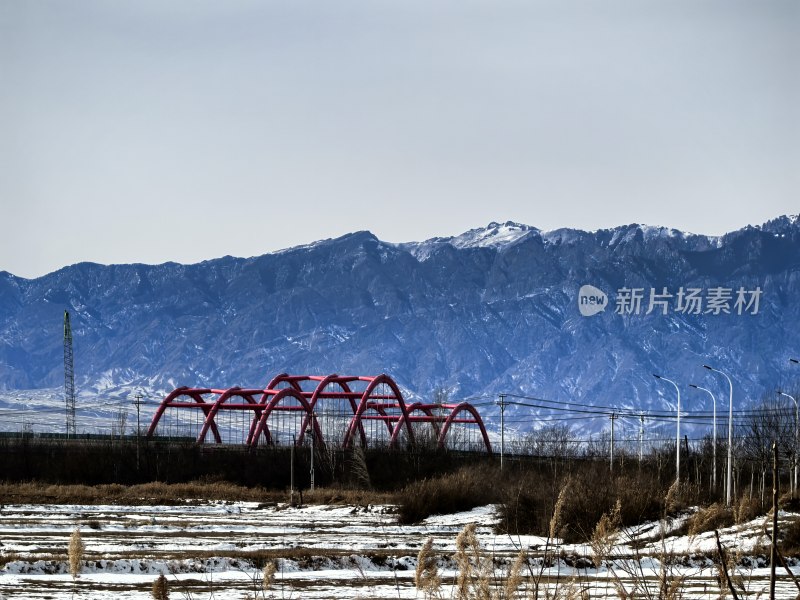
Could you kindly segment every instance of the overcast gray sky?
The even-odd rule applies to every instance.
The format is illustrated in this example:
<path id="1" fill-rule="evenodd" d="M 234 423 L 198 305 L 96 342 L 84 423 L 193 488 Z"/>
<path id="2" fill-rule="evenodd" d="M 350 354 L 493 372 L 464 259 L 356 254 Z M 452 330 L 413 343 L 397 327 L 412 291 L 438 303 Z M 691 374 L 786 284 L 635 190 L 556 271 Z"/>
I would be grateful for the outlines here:
<path id="1" fill-rule="evenodd" d="M 716 234 L 798 211 L 800 167 L 800 3 L 795 1 L 677 0 L 422 1 L 94 1 L 0 0 L 0 198 L 2 205 L 0 269 L 31 278 L 76 262 L 195 262 L 224 255 L 249 256 L 367 228 L 386 241 L 409 241 L 454 234 L 495 221 L 515 220 L 546 229 L 565 227 L 594 229 L 635 222 Z"/>

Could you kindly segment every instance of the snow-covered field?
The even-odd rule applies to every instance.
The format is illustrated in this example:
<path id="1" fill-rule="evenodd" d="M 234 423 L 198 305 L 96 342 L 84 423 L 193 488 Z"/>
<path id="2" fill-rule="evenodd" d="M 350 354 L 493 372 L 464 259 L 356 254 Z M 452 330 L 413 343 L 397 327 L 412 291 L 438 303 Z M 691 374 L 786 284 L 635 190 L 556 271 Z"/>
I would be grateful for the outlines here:
<path id="1" fill-rule="evenodd" d="M 629 589 L 648 581 L 656 588 L 662 557 L 675 553 L 665 572 L 683 581 L 686 598 L 718 598 L 717 571 L 709 557 L 715 548 L 713 533 L 692 538 L 668 535 L 680 525 L 680 519 L 663 524 L 651 523 L 620 533 L 611 552 L 612 561 L 597 570 L 591 563 L 592 548 L 582 545 L 551 546 L 544 537 L 512 537 L 494 534 L 495 510 L 490 506 L 463 513 L 431 517 L 417 526 L 399 526 L 392 506 L 308 506 L 296 508 L 285 505 L 194 500 L 171 506 L 79 505 L 5 505 L 0 508 L 0 597 L 37 599 L 96 598 L 149 599 L 153 582 L 161 572 L 168 578 L 172 598 L 242 599 L 258 590 L 261 573 L 254 561 L 277 558 L 278 572 L 266 597 L 315 599 L 336 598 L 392 599 L 424 597 L 414 586 L 415 557 L 429 536 L 445 582 L 444 597 L 450 597 L 456 536 L 466 523 L 478 523 L 478 537 L 502 577 L 521 548 L 531 556 L 529 574 L 540 575 L 551 586 L 576 585 L 588 590 L 591 598 L 617 597 L 613 582 L 617 578 Z M 759 555 L 759 545 L 766 546 L 762 519 L 721 532 L 723 545 L 735 556 Z M 769 570 L 764 562 L 740 560 L 738 570 L 741 582 L 751 594 L 767 593 Z M 70 577 L 66 557 L 70 534 L 79 526 L 86 548 L 85 563 L 78 579 Z M 796 598 L 799 590 L 785 571 L 780 569 L 777 598 Z M 541 565 L 544 552 L 564 558 Z"/>

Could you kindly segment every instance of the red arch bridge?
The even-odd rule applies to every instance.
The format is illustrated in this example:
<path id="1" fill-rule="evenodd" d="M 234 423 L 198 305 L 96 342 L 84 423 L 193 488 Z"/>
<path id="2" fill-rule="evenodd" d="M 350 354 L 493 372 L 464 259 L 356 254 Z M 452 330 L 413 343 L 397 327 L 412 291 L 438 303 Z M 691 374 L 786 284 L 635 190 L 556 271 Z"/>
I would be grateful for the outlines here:
<path id="1" fill-rule="evenodd" d="M 305 436 L 313 434 L 313 442 L 348 448 L 358 442 L 364 447 L 404 448 L 422 446 L 491 452 L 491 445 L 481 417 L 475 407 L 465 402 L 454 404 L 420 403 L 406 404 L 397 385 L 389 376 L 289 375 L 284 373 L 274 377 L 264 389 L 248 389 L 237 387 L 225 389 L 179 387 L 167 395 L 156 410 L 146 437 L 196 438 L 197 443 L 242 444 L 247 446 L 303 444 Z"/>

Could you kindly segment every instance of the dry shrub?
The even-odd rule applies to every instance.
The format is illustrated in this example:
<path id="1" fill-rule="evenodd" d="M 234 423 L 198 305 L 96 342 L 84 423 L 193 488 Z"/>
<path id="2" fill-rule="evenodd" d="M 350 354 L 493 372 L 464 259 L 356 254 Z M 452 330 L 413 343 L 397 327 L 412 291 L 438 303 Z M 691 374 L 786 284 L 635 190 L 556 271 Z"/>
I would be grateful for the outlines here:
<path id="1" fill-rule="evenodd" d="M 747 522 L 755 518 L 760 514 L 761 510 L 760 502 L 756 498 L 749 499 L 743 495 L 734 507 L 734 520 L 737 525 Z"/>
<path id="2" fill-rule="evenodd" d="M 735 524 L 734 511 L 726 507 L 720 503 L 715 503 L 706 508 L 702 508 L 697 512 L 688 520 L 687 527 L 688 534 L 692 536 L 722 528 L 731 526 Z"/>
<path id="3" fill-rule="evenodd" d="M 790 512 L 800 512 L 800 496 L 793 494 L 790 490 L 781 496 L 779 500 L 779 505 L 781 509 Z"/>
<path id="4" fill-rule="evenodd" d="M 674 515 L 684 508 L 684 504 L 681 497 L 680 488 L 681 487 L 679 481 L 675 480 L 668 489 L 664 498 L 664 511 L 665 515 Z"/>
<path id="5" fill-rule="evenodd" d="M 676 516 L 681 513 L 686 511 L 689 507 L 708 503 L 708 499 L 699 486 L 688 482 L 681 482 L 673 481 L 666 493 L 663 499 L 663 516 Z"/>
<path id="6" fill-rule="evenodd" d="M 447 474 L 433 479 L 426 479 L 409 484 L 402 492 L 398 513 L 398 519 L 401 524 L 416 523 L 433 514 L 449 514 L 469 510 L 476 507 L 501 501 L 502 493 L 499 486 L 493 484 L 494 474 L 488 468 L 468 467 L 451 474 Z"/>
<path id="7" fill-rule="evenodd" d="M 551 529 L 551 522 L 554 533 L 561 535 L 563 526 L 563 520 L 560 509 L 555 519 L 553 494 L 547 485 L 530 485 L 527 480 L 523 480 L 513 489 L 507 492 L 499 510 L 500 521 L 498 527 L 502 532 L 514 535 L 519 534 L 531 534 L 547 536 Z"/>
<path id="8" fill-rule="evenodd" d="M 795 556 L 800 555 L 800 518 L 794 518 L 790 520 L 782 527 L 781 532 L 782 540 L 780 545 L 781 553 L 785 556 Z"/>
<path id="9" fill-rule="evenodd" d="M 606 513 L 611 514 L 616 508 L 620 526 L 632 525 L 650 519 L 657 519 L 660 515 L 662 501 L 660 487 L 657 481 L 646 475 L 609 477 L 608 473 L 600 469 L 590 469 L 572 476 L 560 488 L 558 497 L 554 499 L 548 497 L 549 490 L 534 478 L 527 479 L 515 493 L 508 496 L 501 512 L 501 527 L 510 533 L 544 535 L 561 538 L 568 543 L 590 540 L 597 524 Z"/>

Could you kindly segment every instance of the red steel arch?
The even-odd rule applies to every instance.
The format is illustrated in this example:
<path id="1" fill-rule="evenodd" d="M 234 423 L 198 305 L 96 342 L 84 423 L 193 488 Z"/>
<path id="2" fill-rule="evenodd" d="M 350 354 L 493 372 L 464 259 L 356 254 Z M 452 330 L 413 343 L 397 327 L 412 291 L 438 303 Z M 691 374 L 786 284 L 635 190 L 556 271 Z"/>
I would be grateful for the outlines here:
<path id="1" fill-rule="evenodd" d="M 168 394 L 160 404 L 154 415 L 147 433 L 149 439 L 155 435 L 159 422 L 168 408 L 201 410 L 205 418 L 196 441 L 203 444 L 210 430 L 216 443 L 223 443 L 215 420 L 221 411 L 251 411 L 252 416 L 245 444 L 251 447 L 257 446 L 262 435 L 268 445 L 274 443 L 269 427 L 269 418 L 275 412 L 298 412 L 302 414 L 300 427 L 294 441 L 298 445 L 303 443 L 305 433 L 311 425 L 317 444 L 324 445 L 325 441 L 315 410 L 318 403 L 327 399 L 345 400 L 353 415 L 345 431 L 342 443 L 343 448 L 349 448 L 357 434 L 363 447 L 368 443 L 364 420 L 377 420 L 386 426 L 390 447 L 396 447 L 404 430 L 409 445 L 415 445 L 412 423 L 431 423 L 439 448 L 445 448 L 448 431 L 453 423 L 475 424 L 480 431 L 486 451 L 492 453 L 491 445 L 483 422 L 477 410 L 469 403 L 451 404 L 426 404 L 417 402 L 407 406 L 399 389 L 392 378 L 385 374 L 375 376 L 293 375 L 282 373 L 273 378 L 264 389 L 248 389 L 236 387 L 225 389 L 180 387 Z M 202 396 L 215 395 L 213 402 L 206 401 Z M 353 388 L 356 384 L 365 386 L 362 392 Z"/>
<path id="2" fill-rule="evenodd" d="M 357 379 L 369 382 L 362 396 L 355 413 L 346 433 L 342 444 L 345 449 L 349 447 L 355 431 L 362 425 L 364 414 L 368 409 L 377 411 L 389 428 L 390 438 L 390 447 L 396 444 L 400 428 L 405 423 L 410 445 L 414 445 L 414 436 L 406 406 L 401 393 L 395 382 L 387 374 L 382 374 L 375 377 L 362 377 Z M 376 395 L 372 393 L 381 384 L 387 385 L 394 395 Z M 384 411 L 398 409 L 402 412 L 399 417 L 388 416 Z M 393 431 L 391 424 L 391 420 L 397 423 Z"/>
<path id="3" fill-rule="evenodd" d="M 163 414 L 167 408 L 190 409 L 197 409 L 202 410 L 206 418 L 213 406 L 205 401 L 202 396 L 206 394 L 223 394 L 224 390 L 213 389 L 209 388 L 189 388 L 184 386 L 176 389 L 165 397 L 159 406 L 154 415 L 147 433 L 146 437 L 152 437 L 159 422 Z M 216 442 L 221 444 L 221 438 L 216 424 L 212 422 L 211 429 Z M 187 396 L 195 402 L 179 402 L 177 399 L 183 396 Z"/>
<path id="4" fill-rule="evenodd" d="M 491 446 L 483 421 L 475 407 L 465 402 L 457 404 L 432 404 L 414 403 L 408 409 L 410 422 L 430 422 L 437 439 L 437 444 L 440 449 L 445 448 L 448 431 L 453 423 L 470 424 L 477 425 L 487 452 L 492 453 Z M 447 416 L 435 413 L 449 410 Z M 416 416 L 411 413 L 422 412 L 424 416 Z M 467 412 L 469 416 L 458 416 L 462 412 Z"/>
<path id="5" fill-rule="evenodd" d="M 453 406 L 450 414 L 446 419 L 442 428 L 439 439 L 439 448 L 444 447 L 446 436 L 451 425 L 455 422 L 478 424 L 487 451 L 491 453 L 491 445 L 485 428 L 481 418 L 477 410 L 469 403 L 463 402 Z M 472 419 L 466 418 L 457 418 L 460 412 L 466 412 L 472 415 Z"/>
<path id="6" fill-rule="evenodd" d="M 425 404 L 420 402 L 416 402 L 407 407 L 407 411 L 409 416 L 409 420 L 413 423 L 418 422 L 426 422 L 430 423 L 438 443 L 440 431 L 439 424 L 443 421 L 443 417 L 434 414 L 434 410 L 437 408 L 443 408 L 443 405 L 433 404 Z M 414 415 L 415 412 L 421 412 L 423 416 L 419 417 Z"/>
<path id="7" fill-rule="evenodd" d="M 245 389 L 234 387 L 226 390 L 221 394 L 207 413 L 202 427 L 198 435 L 197 442 L 204 443 L 209 428 L 216 427 L 215 417 L 219 411 L 223 407 L 228 410 L 251 410 L 255 411 L 257 403 L 252 396 L 261 392 L 261 390 L 253 389 Z M 231 399 L 237 397 L 243 399 L 245 403 L 237 403 L 227 402 Z M 215 440 L 220 444 L 220 436 L 216 435 Z"/>
<path id="8" fill-rule="evenodd" d="M 313 415 L 318 401 L 322 398 L 329 398 L 342 399 L 343 397 L 348 401 L 351 411 L 355 415 L 357 411 L 357 404 L 355 400 L 358 394 L 352 390 L 349 384 L 360 379 L 359 377 L 342 377 L 335 374 L 332 374 L 324 377 L 316 376 L 307 376 L 307 380 L 319 382 L 310 397 L 309 404 Z M 301 426 L 301 430 L 298 439 L 298 444 L 302 444 L 308 425 L 309 416 L 306 417 Z M 367 439 L 363 424 L 359 423 L 358 429 L 361 442 L 364 447 L 367 445 Z M 326 392 L 327 388 L 334 384 L 339 386 L 343 392 Z"/>
<path id="9" fill-rule="evenodd" d="M 299 392 L 293 387 L 288 387 L 280 390 L 264 390 L 262 398 L 261 404 L 265 406 L 255 427 L 252 437 L 247 440 L 247 444 L 251 446 L 257 445 L 259 436 L 264 432 L 268 444 L 272 443 L 271 435 L 267 426 L 267 421 L 271 413 L 276 410 L 287 411 L 303 411 L 307 415 L 312 416 L 312 421 L 316 439 L 322 442 L 322 438 L 318 423 L 313 417 L 312 411 L 308 402 L 301 392 Z M 300 404 L 300 406 L 294 406 L 290 405 L 280 406 L 280 402 L 290 398 L 295 398 Z"/>

